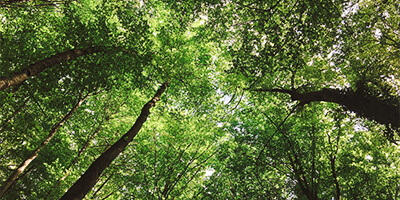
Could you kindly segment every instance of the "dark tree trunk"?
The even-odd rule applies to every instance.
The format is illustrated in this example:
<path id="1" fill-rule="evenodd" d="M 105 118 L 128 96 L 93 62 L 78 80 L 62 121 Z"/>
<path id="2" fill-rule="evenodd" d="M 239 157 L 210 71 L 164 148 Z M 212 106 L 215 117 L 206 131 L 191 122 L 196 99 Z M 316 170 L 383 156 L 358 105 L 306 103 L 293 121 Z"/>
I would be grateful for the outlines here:
<path id="1" fill-rule="evenodd" d="M 0 77 L 0 92 L 10 87 L 14 86 L 18 86 L 22 84 L 25 80 L 32 76 L 34 76 L 40 73 L 44 70 L 52 67 L 57 64 L 61 62 L 70 60 L 75 59 L 78 57 L 99 52 L 106 50 L 106 47 L 91 47 L 83 49 L 75 49 L 60 53 L 57 54 L 32 64 L 28 66 L 24 69 L 19 72 L 14 73 L 13 77 Z"/>
<path id="2" fill-rule="evenodd" d="M 30 154 L 7 179 L 4 184 L 0 189 L 0 198 L 2 197 L 11 186 L 16 181 L 19 176 L 29 165 L 38 155 L 41 150 L 47 145 L 54 136 L 56 133 L 63 125 L 73 114 L 79 107 L 85 99 L 88 96 L 84 97 L 83 98 L 81 94 L 77 103 L 59 122 L 58 122 L 52 127 L 46 139 L 41 143 L 39 147 Z"/>
<path id="3" fill-rule="evenodd" d="M 320 101 L 331 102 L 339 104 L 356 113 L 360 116 L 373 120 L 381 124 L 387 125 L 391 125 L 395 129 L 400 129 L 400 105 L 398 104 L 394 105 L 389 103 L 384 100 L 365 94 L 351 91 L 347 91 L 335 89 L 324 89 L 320 91 L 317 91 L 305 93 L 300 93 L 296 91 L 291 90 L 279 89 L 257 89 L 253 91 L 264 91 L 286 93 L 291 95 L 291 99 L 299 101 L 305 103 L 309 103 L 315 101 Z"/>
<path id="4" fill-rule="evenodd" d="M 127 133 L 125 134 L 114 144 L 105 152 L 93 162 L 87 170 L 75 183 L 61 198 L 61 200 L 78 200 L 83 199 L 95 184 L 101 174 L 121 152 L 123 152 L 126 147 L 133 139 L 137 135 L 147 118 L 150 113 L 150 108 L 154 107 L 156 103 L 160 98 L 160 97 L 167 87 L 167 83 L 164 83 L 151 100 L 143 106 L 140 116 L 137 119 L 135 123 Z"/>

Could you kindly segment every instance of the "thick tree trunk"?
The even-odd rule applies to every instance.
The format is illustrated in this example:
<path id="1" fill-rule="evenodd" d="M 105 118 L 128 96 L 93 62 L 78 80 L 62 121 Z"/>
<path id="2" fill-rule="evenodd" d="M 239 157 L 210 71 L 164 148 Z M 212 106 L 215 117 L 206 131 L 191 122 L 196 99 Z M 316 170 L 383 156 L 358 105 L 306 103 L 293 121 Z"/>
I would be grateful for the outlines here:
<path id="1" fill-rule="evenodd" d="M 83 49 L 75 49 L 60 53 L 57 54 L 32 64 L 28 66 L 24 69 L 19 72 L 14 73 L 14 76 L 10 77 L 0 77 L 0 92 L 10 87 L 15 86 L 21 85 L 25 80 L 32 76 L 34 76 L 40 73 L 44 70 L 49 68 L 61 62 L 71 60 L 81 56 L 95 53 L 105 51 L 107 47 L 103 47 L 91 47 Z"/>
<path id="2" fill-rule="evenodd" d="M 300 93 L 296 91 L 291 90 L 279 89 L 257 89 L 254 91 L 264 91 L 285 93 L 290 94 L 292 100 L 297 100 L 304 103 L 307 103 L 315 101 L 321 101 L 337 103 L 356 113 L 360 116 L 365 117 L 369 119 L 374 120 L 381 124 L 390 125 L 396 129 L 400 128 L 400 105 L 391 105 L 382 100 L 375 97 L 369 97 L 364 94 L 350 91 L 346 91 L 335 89 L 324 89 L 320 91 L 317 91 L 305 93 Z"/>
<path id="3" fill-rule="evenodd" d="M 127 133 L 125 134 L 114 144 L 104 153 L 93 162 L 87 170 L 75 183 L 61 198 L 61 200 L 78 200 L 83 199 L 85 195 L 89 192 L 94 185 L 95 185 L 98 178 L 101 174 L 121 152 L 123 152 L 126 147 L 133 139 L 137 135 L 147 118 L 150 113 L 150 108 L 152 108 L 160 98 L 160 97 L 167 87 L 167 83 L 163 83 L 161 87 L 156 93 L 154 97 L 147 103 L 143 107 L 140 115 L 137 119 L 135 123 Z"/>
<path id="4" fill-rule="evenodd" d="M 45 147 L 54 136 L 57 131 L 62 127 L 65 122 L 69 119 L 82 103 L 87 96 L 83 98 L 82 99 L 82 95 L 80 95 L 78 103 L 57 123 L 52 127 L 47 138 L 41 143 L 39 147 L 30 154 L 7 179 L 4 184 L 0 189 L 0 198 L 2 197 L 11 186 L 17 179 L 21 173 L 25 170 L 32 161 L 37 157 L 39 152 Z"/>

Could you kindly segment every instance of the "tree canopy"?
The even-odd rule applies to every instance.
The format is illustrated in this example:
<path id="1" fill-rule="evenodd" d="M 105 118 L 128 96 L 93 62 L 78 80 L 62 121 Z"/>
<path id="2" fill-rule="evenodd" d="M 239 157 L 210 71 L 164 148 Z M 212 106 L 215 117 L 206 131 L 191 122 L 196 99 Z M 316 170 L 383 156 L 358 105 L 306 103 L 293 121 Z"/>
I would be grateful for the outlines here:
<path id="1" fill-rule="evenodd" d="M 400 2 L 396 0 L 281 0 L 261 1 L 239 0 L 140 0 L 82 0 L 76 1 L 0 0 L 0 199 L 7 199 L 400 199 Z"/>

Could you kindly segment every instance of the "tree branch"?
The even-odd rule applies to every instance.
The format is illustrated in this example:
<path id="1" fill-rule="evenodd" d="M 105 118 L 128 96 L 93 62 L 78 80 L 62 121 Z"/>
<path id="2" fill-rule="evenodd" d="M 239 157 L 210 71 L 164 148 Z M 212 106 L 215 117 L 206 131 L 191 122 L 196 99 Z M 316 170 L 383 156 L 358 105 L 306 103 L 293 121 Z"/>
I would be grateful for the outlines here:
<path id="1" fill-rule="evenodd" d="M 0 77 L 0 92 L 8 88 L 13 86 L 17 86 L 21 84 L 30 77 L 36 75 L 40 73 L 46 69 L 50 68 L 57 64 L 62 63 L 60 62 L 71 60 L 81 56 L 95 53 L 105 51 L 107 47 L 100 46 L 96 47 L 90 47 L 83 49 L 74 49 L 59 53 L 44 59 L 30 65 L 20 71 L 15 73 L 12 77 Z"/>

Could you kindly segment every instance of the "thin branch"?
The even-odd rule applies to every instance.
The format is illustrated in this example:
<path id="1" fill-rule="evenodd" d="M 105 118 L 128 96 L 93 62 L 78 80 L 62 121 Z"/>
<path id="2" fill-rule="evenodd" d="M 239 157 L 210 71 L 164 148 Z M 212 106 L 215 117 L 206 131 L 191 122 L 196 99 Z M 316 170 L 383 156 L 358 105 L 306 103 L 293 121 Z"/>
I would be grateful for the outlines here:
<path id="1" fill-rule="evenodd" d="M 94 199 L 99 191 L 100 191 L 111 178 L 114 174 L 113 173 L 109 175 L 109 176 L 101 185 L 95 192 L 92 196 L 91 199 Z"/>
<path id="2" fill-rule="evenodd" d="M 281 126 L 285 123 L 288 118 L 300 104 L 299 102 L 296 106 L 294 106 L 290 112 L 284 119 L 280 124 L 279 126 L 276 126 L 272 120 L 267 116 L 267 117 L 276 128 L 276 130 L 267 141 L 264 145 L 263 149 L 260 152 L 256 160 L 258 161 L 256 162 L 258 162 L 263 152 L 268 145 L 269 143 L 275 135 L 280 129 Z"/>

